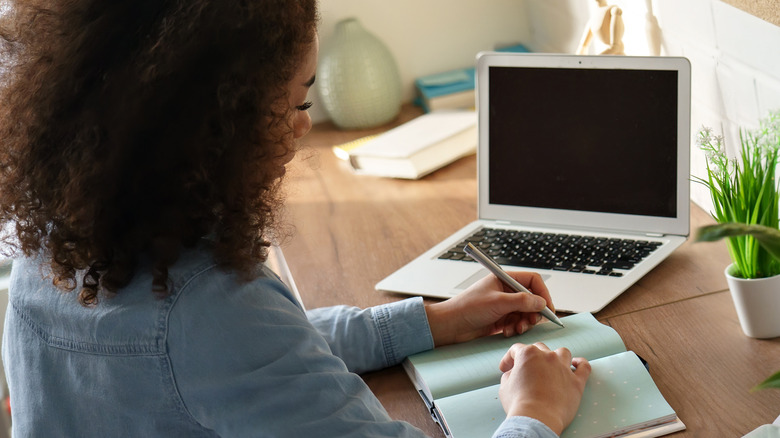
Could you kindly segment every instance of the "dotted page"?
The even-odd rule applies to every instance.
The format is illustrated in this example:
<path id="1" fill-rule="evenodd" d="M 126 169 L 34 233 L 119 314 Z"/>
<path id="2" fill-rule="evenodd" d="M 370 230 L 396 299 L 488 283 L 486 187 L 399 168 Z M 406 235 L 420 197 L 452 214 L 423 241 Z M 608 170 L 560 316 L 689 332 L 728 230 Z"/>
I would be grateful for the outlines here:
<path id="1" fill-rule="evenodd" d="M 587 382 L 582 402 L 575 418 L 561 437 L 566 438 L 614 436 L 618 432 L 643 428 L 662 419 L 675 418 L 675 412 L 665 400 L 639 358 L 631 351 L 593 361 L 592 373 Z"/>
<path id="2" fill-rule="evenodd" d="M 675 418 L 675 413 L 665 400 L 642 363 L 633 352 L 626 352 L 591 361 L 592 373 L 589 379 L 576 417 L 563 433 L 560 438 L 591 438 L 616 436 L 655 424 L 663 424 Z M 494 385 L 440 399 L 436 403 L 454 437 L 490 437 L 506 417 L 498 396 L 499 385 Z"/>

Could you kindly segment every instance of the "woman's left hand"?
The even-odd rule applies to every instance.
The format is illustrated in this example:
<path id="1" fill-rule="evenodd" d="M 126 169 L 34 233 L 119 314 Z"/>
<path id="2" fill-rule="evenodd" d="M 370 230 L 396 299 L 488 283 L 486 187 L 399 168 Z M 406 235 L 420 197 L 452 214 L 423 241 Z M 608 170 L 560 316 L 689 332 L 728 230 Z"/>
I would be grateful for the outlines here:
<path id="1" fill-rule="evenodd" d="M 490 274 L 474 284 L 465 291 L 452 298 L 425 307 L 435 346 L 464 342 L 473 339 L 502 332 L 507 337 L 527 331 L 541 319 L 540 311 L 546 306 L 555 311 L 548 289 L 539 274 L 528 272 L 509 272 L 507 273 L 533 293 L 516 293 L 507 288 L 498 278 Z"/>

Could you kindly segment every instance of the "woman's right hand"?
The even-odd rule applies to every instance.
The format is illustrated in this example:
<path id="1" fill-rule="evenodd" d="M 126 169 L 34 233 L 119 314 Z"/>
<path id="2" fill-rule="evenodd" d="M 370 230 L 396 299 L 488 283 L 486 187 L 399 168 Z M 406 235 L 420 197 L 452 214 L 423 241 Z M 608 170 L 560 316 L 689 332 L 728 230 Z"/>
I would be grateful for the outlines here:
<path id="1" fill-rule="evenodd" d="M 542 343 L 527 345 L 517 343 L 513 345 L 501 360 L 499 367 L 503 373 L 499 394 L 501 402 L 508 416 L 524 416 L 534 418 L 544 423 L 559 435 L 570 424 L 577 412 L 586 382 L 591 372 L 590 362 L 583 358 L 573 358 L 569 350 L 564 348 L 552 351 Z"/>

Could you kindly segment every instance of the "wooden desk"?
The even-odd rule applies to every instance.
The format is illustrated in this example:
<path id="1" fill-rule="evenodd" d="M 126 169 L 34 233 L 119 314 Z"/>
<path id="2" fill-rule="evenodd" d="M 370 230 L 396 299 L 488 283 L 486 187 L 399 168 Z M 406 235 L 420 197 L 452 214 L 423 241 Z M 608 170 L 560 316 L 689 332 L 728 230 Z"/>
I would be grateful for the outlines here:
<path id="1" fill-rule="evenodd" d="M 366 131 L 338 131 L 329 123 L 316 125 L 304 141 L 307 146 L 292 163 L 287 182 L 287 220 L 295 226 L 295 235 L 283 245 L 285 257 L 307 308 L 344 304 L 366 307 L 406 298 L 400 295 L 374 291 L 375 283 L 476 218 L 476 159 L 472 155 L 415 182 L 355 175 L 331 153 L 330 146 L 384 130 L 390 126 Z M 649 361 L 651 373 L 666 398 L 689 428 L 676 436 L 706 437 L 740 436 L 761 425 L 772 422 L 780 413 L 780 391 L 749 392 L 750 388 L 780 367 L 780 338 L 761 342 L 742 335 L 722 271 L 730 262 L 724 243 L 686 243 L 669 258 L 596 315 L 599 320 L 616 328 L 628 346 Z M 393 417 L 407 421 L 435 437 L 443 436 L 399 366 L 362 376 Z M 692 206 L 691 229 L 713 222 L 709 216 L 696 205 Z M 406 107 L 394 125 L 420 115 L 416 108 Z"/>

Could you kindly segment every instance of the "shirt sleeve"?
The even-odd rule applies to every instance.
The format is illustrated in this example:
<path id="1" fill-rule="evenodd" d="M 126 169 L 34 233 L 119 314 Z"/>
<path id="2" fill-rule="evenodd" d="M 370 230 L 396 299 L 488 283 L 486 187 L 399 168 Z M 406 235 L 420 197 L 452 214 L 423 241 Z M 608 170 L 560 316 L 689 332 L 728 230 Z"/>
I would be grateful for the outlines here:
<path id="1" fill-rule="evenodd" d="M 431 337 L 421 299 L 412 299 L 364 310 L 348 307 L 336 307 L 310 312 L 316 328 L 293 297 L 280 282 L 265 277 L 245 284 L 237 282 L 226 276 L 217 274 L 200 276 L 190 281 L 177 300 L 167 319 L 167 356 L 161 358 L 160 371 L 170 368 L 176 391 L 170 396 L 179 401 L 183 409 L 171 410 L 170 415 L 180 415 L 225 438 L 246 436 L 347 438 L 424 437 L 424 433 L 406 422 L 392 419 L 362 379 L 347 367 L 341 356 L 351 360 L 355 369 L 385 366 L 401 360 L 409 353 L 432 346 L 432 340 L 420 342 L 413 337 Z M 547 435 L 525 435 L 511 428 L 513 422 L 503 422 L 496 436 L 503 438 L 547 438 Z M 377 351 L 372 343 L 381 345 Z"/>
<path id="2" fill-rule="evenodd" d="M 493 438 L 558 438 L 558 435 L 554 432 L 545 424 L 533 418 L 520 416 L 513 416 L 505 419 L 502 423 L 498 430 L 494 433 Z"/>
<path id="3" fill-rule="evenodd" d="M 422 298 L 418 297 L 365 309 L 360 309 L 355 307 L 341 306 L 313 309 L 306 313 L 310 322 L 327 341 L 332 352 L 346 363 L 350 371 L 360 373 L 381 369 L 398 364 L 409 355 L 434 348 L 434 344 L 424 307 Z"/>

